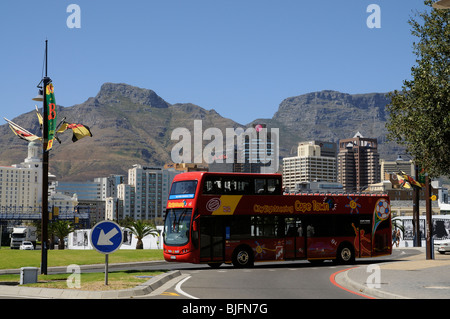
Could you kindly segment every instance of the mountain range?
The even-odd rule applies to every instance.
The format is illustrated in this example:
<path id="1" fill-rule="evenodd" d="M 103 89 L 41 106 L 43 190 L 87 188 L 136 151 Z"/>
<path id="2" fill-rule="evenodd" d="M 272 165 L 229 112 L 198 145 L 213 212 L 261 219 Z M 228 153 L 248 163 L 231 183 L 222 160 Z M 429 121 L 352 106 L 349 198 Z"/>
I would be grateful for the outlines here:
<path id="1" fill-rule="evenodd" d="M 175 128 L 184 127 L 193 132 L 194 120 L 202 120 L 203 131 L 210 127 L 218 128 L 223 132 L 228 128 L 246 127 L 263 122 L 269 128 L 280 128 L 280 157 L 295 156 L 298 142 L 314 139 L 337 142 L 341 139 L 353 137 L 358 130 L 364 137 L 378 138 L 380 158 L 395 159 L 400 150 L 398 145 L 387 142 L 385 124 L 387 116 L 385 107 L 389 100 L 385 93 L 349 94 L 327 90 L 287 98 L 281 102 L 271 119 L 257 119 L 244 125 L 223 117 L 214 110 L 208 110 L 190 103 L 182 103 L 170 104 L 151 90 L 120 83 L 104 83 L 95 97 L 90 97 L 83 103 L 67 107 L 57 105 L 58 121 L 65 117 L 67 122 L 88 125 L 93 135 L 72 143 L 71 138 L 72 134 L 68 132 L 60 135 L 61 143 L 55 142 L 49 158 L 49 170 L 61 181 L 90 181 L 96 177 L 104 177 L 113 174 L 127 175 L 127 171 L 134 163 L 149 166 L 160 166 L 171 162 L 171 150 L 177 141 L 171 141 L 171 133 Z M 6 123 L 0 126 L 0 165 L 5 166 L 22 162 L 27 153 L 27 142 L 16 137 Z M 41 130 L 34 110 L 12 119 L 17 124 L 38 135 Z"/>

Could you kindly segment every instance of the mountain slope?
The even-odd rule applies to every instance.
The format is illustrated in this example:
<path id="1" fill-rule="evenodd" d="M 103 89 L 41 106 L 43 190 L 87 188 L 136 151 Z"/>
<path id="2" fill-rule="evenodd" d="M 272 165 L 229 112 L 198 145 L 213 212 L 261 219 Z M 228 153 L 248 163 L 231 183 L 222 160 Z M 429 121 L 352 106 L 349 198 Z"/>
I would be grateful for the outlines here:
<path id="1" fill-rule="evenodd" d="M 124 84 L 104 83 L 96 97 L 88 98 L 85 102 L 69 107 L 58 106 L 58 121 L 65 117 L 68 122 L 81 123 L 90 127 L 93 137 L 83 139 L 75 143 L 71 141 L 71 131 L 61 135 L 61 144 L 55 142 L 49 161 L 50 172 L 62 181 L 84 181 L 112 174 L 127 174 L 127 170 L 136 164 L 160 166 L 171 161 L 170 154 L 172 148 L 178 141 L 171 141 L 171 132 L 178 127 L 184 127 L 193 133 L 193 124 L 196 119 L 202 119 L 203 132 L 210 127 L 217 127 L 225 134 L 227 128 L 246 127 L 230 119 L 224 118 L 214 110 L 206 110 L 196 105 L 188 103 L 169 104 L 153 91 Z M 282 101 L 272 119 L 259 119 L 251 123 L 267 123 L 268 127 L 280 128 L 280 156 L 294 156 L 299 141 L 313 139 L 328 140 L 336 142 L 340 139 L 352 137 L 359 130 L 365 137 L 375 137 L 379 139 L 381 156 L 394 157 L 397 153 L 396 148 L 385 144 L 386 131 L 384 125 L 386 118 L 384 106 L 389 102 L 383 93 L 353 95 L 332 91 L 321 91 L 288 98 Z M 22 162 L 27 153 L 27 143 L 17 138 L 6 124 L 0 126 L 0 165 L 9 165 Z M 37 118 L 34 111 L 18 116 L 13 121 L 34 133 L 40 135 Z"/>
<path id="2" fill-rule="evenodd" d="M 134 164 L 151 165 L 162 165 L 170 160 L 170 150 L 177 141 L 171 141 L 171 131 L 177 127 L 185 127 L 192 131 L 193 119 L 202 119 L 205 126 L 217 127 L 225 131 L 225 127 L 237 127 L 237 123 L 223 118 L 213 110 L 209 111 L 192 104 L 179 104 L 171 105 L 165 101 L 153 91 L 138 88 L 124 84 L 104 83 L 96 97 L 90 98 L 83 103 L 68 108 L 58 106 L 58 121 L 65 117 L 68 122 L 81 123 L 88 126 L 93 134 L 93 138 L 85 138 L 75 143 L 71 141 L 71 133 L 67 132 L 60 136 L 61 144 L 55 142 L 50 155 L 49 166 L 50 172 L 56 175 L 59 180 L 82 181 L 111 174 L 127 174 L 127 170 Z M 16 138 L 7 125 L 1 125 L 0 130 L 0 165 L 8 165 L 21 162 L 26 156 L 27 142 Z M 39 135 L 39 129 L 35 112 L 30 112 L 13 119 L 16 123 Z"/>

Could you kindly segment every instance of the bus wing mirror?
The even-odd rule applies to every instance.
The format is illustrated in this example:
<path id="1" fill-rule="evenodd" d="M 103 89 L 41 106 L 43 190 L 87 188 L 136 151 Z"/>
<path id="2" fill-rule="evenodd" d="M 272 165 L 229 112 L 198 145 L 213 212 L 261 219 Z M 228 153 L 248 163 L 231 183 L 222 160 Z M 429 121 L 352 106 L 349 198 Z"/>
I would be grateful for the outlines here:
<path id="1" fill-rule="evenodd" d="M 198 227 L 197 222 L 195 219 L 193 222 L 193 231 L 198 231 Z"/>

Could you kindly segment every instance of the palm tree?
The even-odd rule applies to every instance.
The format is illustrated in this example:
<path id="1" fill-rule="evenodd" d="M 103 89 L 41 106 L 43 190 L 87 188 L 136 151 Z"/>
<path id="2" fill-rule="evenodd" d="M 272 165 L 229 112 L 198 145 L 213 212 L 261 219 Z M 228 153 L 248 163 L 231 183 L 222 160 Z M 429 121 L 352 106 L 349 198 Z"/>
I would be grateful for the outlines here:
<path id="1" fill-rule="evenodd" d="M 395 217 L 391 219 L 392 224 L 392 228 L 395 229 L 399 228 L 402 232 L 403 234 L 405 230 L 403 224 L 402 225 L 402 220 L 399 218 Z"/>
<path id="2" fill-rule="evenodd" d="M 152 224 L 145 222 L 141 220 L 136 220 L 138 221 L 131 222 L 129 226 L 131 233 L 135 235 L 138 240 L 136 245 L 136 249 L 143 249 L 143 243 L 142 239 L 146 236 L 148 235 L 155 236 L 159 236 L 159 232 L 157 230 Z"/>
<path id="3" fill-rule="evenodd" d="M 70 221 L 60 220 L 57 221 L 52 223 L 51 222 L 49 229 L 50 232 L 58 237 L 59 239 L 58 249 L 63 250 L 65 247 L 64 238 L 74 231 L 74 227 Z"/>

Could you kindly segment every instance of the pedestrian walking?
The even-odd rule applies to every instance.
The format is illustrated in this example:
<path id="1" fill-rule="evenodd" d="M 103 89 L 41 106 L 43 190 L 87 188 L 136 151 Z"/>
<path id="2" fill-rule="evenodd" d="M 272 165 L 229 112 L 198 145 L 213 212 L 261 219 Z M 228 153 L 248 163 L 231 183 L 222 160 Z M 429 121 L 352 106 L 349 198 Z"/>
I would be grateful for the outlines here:
<path id="1" fill-rule="evenodd" d="M 395 229 L 394 229 L 392 233 L 392 245 L 393 245 L 395 244 L 397 240 L 396 237 L 397 233 Z"/>
<path id="2" fill-rule="evenodd" d="M 400 239 L 402 238 L 400 238 L 401 236 L 400 229 L 397 229 L 396 236 L 396 247 L 399 247 Z"/>

